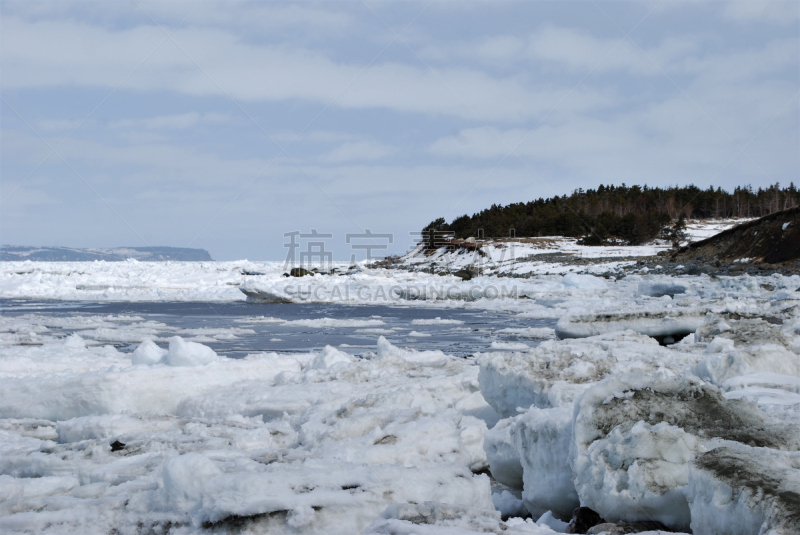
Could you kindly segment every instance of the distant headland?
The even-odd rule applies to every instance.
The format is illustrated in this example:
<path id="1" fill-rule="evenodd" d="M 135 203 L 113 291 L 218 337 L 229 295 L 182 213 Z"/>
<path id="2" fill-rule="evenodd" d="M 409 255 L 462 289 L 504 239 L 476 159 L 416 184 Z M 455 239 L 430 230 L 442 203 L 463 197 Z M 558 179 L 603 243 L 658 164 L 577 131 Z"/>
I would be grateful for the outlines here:
<path id="1" fill-rule="evenodd" d="M 162 246 L 152 247 L 88 248 L 84 249 L 61 247 L 48 247 L 16 246 L 2 245 L 0 249 L 0 261 L 49 261 L 58 262 L 103 260 L 109 262 L 115 262 L 133 259 L 140 261 L 213 261 L 208 251 L 201 249 Z"/>

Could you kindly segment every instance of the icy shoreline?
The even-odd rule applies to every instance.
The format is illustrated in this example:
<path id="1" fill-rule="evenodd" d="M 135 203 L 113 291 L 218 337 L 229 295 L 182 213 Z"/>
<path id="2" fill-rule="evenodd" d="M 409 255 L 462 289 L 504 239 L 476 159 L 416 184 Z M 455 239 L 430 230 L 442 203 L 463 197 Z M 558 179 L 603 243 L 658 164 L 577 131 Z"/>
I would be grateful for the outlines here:
<path id="1" fill-rule="evenodd" d="M 253 263 L 131 264 L 2 264 L 0 294 L 4 299 L 242 301 L 240 287 L 292 298 L 288 286 L 308 285 L 349 304 L 371 304 L 382 294 L 386 304 L 441 309 L 440 318 L 408 321 L 410 333 L 433 321 L 448 322 L 447 308 L 494 310 L 521 317 L 559 319 L 558 339 L 547 329 L 509 329 L 516 336 L 543 339 L 536 348 L 498 344 L 469 358 L 456 358 L 437 351 L 413 351 L 386 341 L 375 319 L 352 323 L 375 340 L 374 349 L 357 358 L 335 347 L 304 353 L 256 353 L 241 359 L 223 359 L 207 347 L 177 337 L 164 344 L 160 325 L 128 316 L 123 331 L 119 318 L 82 314 L 105 339 L 122 338 L 131 348 L 96 345 L 89 334 L 65 337 L 36 313 L 0 317 L 0 531 L 11 533 L 231 533 L 412 533 L 439 534 L 564 532 L 574 507 L 589 506 L 608 522 L 657 521 L 671 529 L 707 533 L 796 533 L 800 514 L 791 498 L 800 492 L 800 277 L 673 277 L 645 271 L 616 280 L 572 273 L 522 279 L 480 276 L 469 281 L 424 273 L 368 269 L 316 277 L 284 278 L 279 264 Z M 514 286 L 515 294 L 492 297 L 485 289 Z M 391 291 L 398 286 L 426 289 L 414 296 Z M 322 320 L 293 320 L 322 329 Z"/>

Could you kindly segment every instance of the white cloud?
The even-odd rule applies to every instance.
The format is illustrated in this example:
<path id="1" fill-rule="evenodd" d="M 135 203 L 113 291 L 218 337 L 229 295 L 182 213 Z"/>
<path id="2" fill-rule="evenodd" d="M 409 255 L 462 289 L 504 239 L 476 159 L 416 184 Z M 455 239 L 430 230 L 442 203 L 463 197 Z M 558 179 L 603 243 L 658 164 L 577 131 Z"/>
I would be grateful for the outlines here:
<path id="1" fill-rule="evenodd" d="M 718 84 L 740 82 L 748 78 L 757 81 L 761 81 L 768 75 L 784 72 L 793 72 L 796 79 L 800 62 L 798 54 L 798 49 L 800 42 L 797 38 L 779 38 L 768 41 L 763 47 L 742 49 L 723 53 L 712 53 L 698 54 L 684 58 L 680 61 L 675 63 L 674 70 L 678 72 L 696 74 L 700 80 L 705 80 Z"/>
<path id="2" fill-rule="evenodd" d="M 233 118 L 227 114 L 190 112 L 182 114 L 165 115 L 139 119 L 124 119 L 110 123 L 110 126 L 117 128 L 134 128 L 157 129 L 183 129 L 193 127 L 199 124 L 220 124 L 232 122 Z"/>
<path id="3" fill-rule="evenodd" d="M 298 142 L 311 142 L 330 143 L 355 140 L 358 136 L 345 132 L 330 131 L 318 130 L 314 130 L 306 132 L 281 132 L 270 135 L 275 141 Z"/>
<path id="4" fill-rule="evenodd" d="M 500 130 L 489 127 L 463 129 L 456 135 L 442 137 L 430 145 L 429 151 L 436 156 L 495 161 L 506 158 L 504 165 L 522 165 L 516 155 L 525 159 L 535 175 L 546 178 L 567 177 L 572 185 L 584 176 L 590 185 L 608 181 L 655 185 L 680 181 L 702 184 L 715 179 L 717 185 L 748 182 L 763 184 L 788 180 L 795 175 L 800 160 L 794 147 L 800 142 L 796 122 L 797 102 L 785 109 L 769 122 L 792 95 L 787 91 L 773 94 L 768 106 L 747 108 L 747 103 L 768 93 L 758 93 L 730 91 L 724 94 L 725 106 L 741 110 L 736 121 L 720 119 L 719 109 L 711 108 L 711 116 L 719 119 L 713 122 L 682 95 L 609 119 L 585 117 L 557 124 L 546 124 L 534 129 L 521 128 Z M 737 147 L 743 148 L 746 155 L 739 154 Z M 722 175 L 717 174 L 729 163 Z"/>
<path id="5" fill-rule="evenodd" d="M 552 166 L 570 176 L 591 176 L 605 181 L 609 178 L 639 183 L 672 176 L 698 181 L 709 179 L 737 154 L 737 146 L 745 149 L 747 156 L 738 155 L 736 162 L 717 179 L 735 176 L 758 183 L 790 180 L 797 173 L 798 155 L 792 146 L 798 144 L 797 99 L 799 69 L 796 38 L 775 38 L 761 45 L 689 54 L 675 52 L 675 46 L 664 41 L 658 48 L 663 57 L 671 54 L 671 60 L 665 62 L 669 78 L 661 74 L 664 91 L 641 100 L 631 100 L 625 108 L 603 115 L 583 114 L 566 120 L 548 120 L 538 128 L 463 128 L 458 134 L 440 137 L 427 150 L 437 156 L 475 159 L 500 158 L 510 154 L 511 148 L 521 143 L 516 152 L 526 157 L 533 167 Z M 517 162 L 516 156 L 509 155 L 507 165 Z"/>
<path id="6" fill-rule="evenodd" d="M 337 163 L 355 161 L 369 161 L 378 160 L 395 154 L 397 151 L 396 147 L 372 140 L 362 140 L 364 141 L 347 142 L 340 145 L 321 158 L 322 162 Z"/>
<path id="7" fill-rule="evenodd" d="M 644 54 L 621 35 L 610 38 L 598 38 L 586 32 L 546 25 L 530 36 L 525 52 L 529 58 L 555 63 L 567 69 L 588 72 L 593 69 L 603 72 L 614 70 L 624 70 L 642 74 L 657 74 L 657 70 Z"/>
<path id="8" fill-rule="evenodd" d="M 124 144 L 109 141 L 109 139 L 93 140 L 73 136 L 63 142 L 57 151 L 74 169 L 90 178 L 102 173 L 114 176 L 113 180 L 121 186 L 127 182 L 136 184 L 142 187 L 152 187 L 156 184 L 171 185 L 182 190 L 191 185 L 198 188 L 207 187 L 226 186 L 237 181 L 252 180 L 271 160 L 266 157 L 226 157 L 204 148 L 171 144 L 166 139 L 155 142 L 130 141 Z M 25 132 L 4 131 L 3 163 L 23 162 L 31 166 L 37 166 L 51 151 L 36 137 Z M 69 181 L 75 180 L 70 170 L 62 165 L 59 156 L 52 156 L 42 169 L 48 169 L 50 164 L 62 170 Z M 263 176 L 267 177 L 286 172 L 281 166 L 287 159 L 278 159 Z M 57 147 L 61 140 L 53 138 L 44 138 L 51 147 Z M 13 179 L 15 175 L 6 171 L 3 180 Z"/>
<path id="9" fill-rule="evenodd" d="M 724 4 L 723 13 L 723 18 L 740 22 L 748 22 L 759 21 L 783 25 L 796 24 L 800 17 L 800 4 L 795 0 L 734 0 Z"/>
<path id="10" fill-rule="evenodd" d="M 497 78 L 477 70 L 448 68 L 437 74 L 427 69 L 395 62 L 366 65 L 336 62 L 319 53 L 286 47 L 247 44 L 234 34 L 215 29 L 180 29 L 172 36 L 181 49 L 167 42 L 132 75 L 132 71 L 164 40 L 164 35 L 154 27 L 145 26 L 119 31 L 65 21 L 27 22 L 7 16 L 3 22 L 3 83 L 6 90 L 40 87 L 116 87 L 123 82 L 126 89 L 163 90 L 196 96 L 222 96 L 220 88 L 233 98 L 252 101 L 306 100 L 347 109 L 389 108 L 396 111 L 451 116 L 475 119 L 476 115 L 488 120 L 520 121 L 547 113 L 565 94 L 565 89 L 545 85 L 529 86 L 521 76 Z M 559 112 L 595 110 L 612 104 L 609 96 L 583 87 L 575 91 L 575 97 L 560 107 Z"/>
<path id="11" fill-rule="evenodd" d="M 136 5 L 125 2 L 67 2 L 60 0 L 38 0 L 34 2 L 4 2 L 3 9 L 6 15 L 13 15 L 32 20 L 50 19 L 97 20 L 106 22 L 117 21 L 128 23 L 132 20 L 147 20 L 149 16 L 169 28 L 189 17 L 187 23 L 204 25 L 249 27 L 259 29 L 289 29 L 296 32 L 297 27 L 314 29 L 315 33 L 321 30 L 344 30 L 354 22 L 350 15 L 340 10 L 330 10 L 325 4 L 309 5 L 273 2 L 256 2 L 241 0 L 206 0 L 202 2 L 184 1 L 137 0 Z"/>
<path id="12" fill-rule="evenodd" d="M 447 61 L 457 58 L 475 60 L 487 65 L 510 65 L 522 63 L 536 63 L 568 73 L 609 72 L 625 72 L 637 75 L 651 76 L 660 74 L 660 68 L 668 68 L 672 61 L 698 49 L 700 44 L 698 36 L 683 35 L 664 38 L 658 46 L 641 49 L 620 33 L 613 33 L 611 37 L 599 37 L 586 30 L 559 26 L 547 23 L 541 26 L 533 32 L 525 36 L 505 35 L 488 36 L 475 41 L 430 46 L 423 51 L 426 57 L 441 61 Z"/>
<path id="13" fill-rule="evenodd" d="M 63 120 L 51 119 L 49 120 L 41 120 L 37 122 L 39 128 L 44 131 L 73 130 L 82 124 L 80 120 Z"/>

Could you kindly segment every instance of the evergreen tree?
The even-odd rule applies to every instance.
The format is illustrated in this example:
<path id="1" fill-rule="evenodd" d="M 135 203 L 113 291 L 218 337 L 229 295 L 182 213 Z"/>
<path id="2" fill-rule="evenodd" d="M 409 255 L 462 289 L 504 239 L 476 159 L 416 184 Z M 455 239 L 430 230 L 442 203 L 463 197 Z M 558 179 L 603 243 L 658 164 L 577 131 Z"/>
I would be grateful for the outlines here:
<path id="1" fill-rule="evenodd" d="M 793 183 L 786 189 L 777 184 L 754 191 L 751 186 L 737 187 L 732 194 L 714 186 L 704 190 L 694 186 L 658 188 L 622 185 L 600 185 L 597 189 L 575 190 L 572 194 L 511 204 L 506 206 L 496 204 L 476 214 L 459 216 L 449 224 L 441 217 L 423 228 L 423 238 L 432 248 L 443 233 L 450 233 L 456 238 L 462 239 L 481 234 L 486 237 L 507 237 L 510 229 L 515 229 L 516 235 L 521 237 L 552 236 L 582 237 L 586 243 L 606 243 L 610 240 L 622 240 L 632 244 L 644 243 L 660 235 L 674 242 L 686 241 L 685 226 L 687 219 L 700 219 L 742 217 L 760 217 L 769 213 L 800 205 L 800 193 Z"/>

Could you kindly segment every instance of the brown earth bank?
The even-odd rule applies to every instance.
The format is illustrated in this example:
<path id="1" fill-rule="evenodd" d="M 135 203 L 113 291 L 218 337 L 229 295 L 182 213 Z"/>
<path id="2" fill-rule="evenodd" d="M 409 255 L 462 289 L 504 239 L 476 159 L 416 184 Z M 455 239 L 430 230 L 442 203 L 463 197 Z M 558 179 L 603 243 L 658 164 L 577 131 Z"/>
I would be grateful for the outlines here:
<path id="1" fill-rule="evenodd" d="M 612 257 L 584 258 L 562 253 L 536 255 L 537 260 L 547 260 L 569 265 L 587 266 L 612 262 L 631 262 L 617 270 L 600 275 L 618 278 L 626 273 L 637 273 L 647 268 L 657 273 L 676 275 L 694 275 L 707 274 L 712 276 L 769 275 L 776 273 L 787 275 L 800 274 L 800 207 L 795 207 L 735 226 L 706 239 L 687 245 L 675 251 L 664 251 L 655 256 L 641 257 Z M 519 275 L 526 278 L 531 275 Z"/>
<path id="2" fill-rule="evenodd" d="M 555 252 L 545 252 L 528 256 L 527 261 L 544 261 L 566 265 L 590 268 L 591 265 L 613 263 L 618 265 L 600 276 L 619 278 L 628 273 L 639 273 L 652 270 L 656 273 L 675 275 L 694 275 L 707 274 L 712 276 L 769 275 L 776 273 L 787 275 L 800 274 L 800 207 L 795 207 L 746 222 L 721 232 L 711 237 L 685 246 L 675 251 L 663 251 L 653 256 L 582 257 L 571 253 Z M 487 244 L 463 240 L 453 240 L 450 244 L 456 249 L 471 252 Z M 372 267 L 406 268 L 399 257 L 390 257 L 376 264 Z M 518 238 L 514 241 L 543 244 L 554 240 L 546 238 Z M 531 278 L 532 274 L 501 273 L 502 277 Z M 412 270 L 428 270 L 432 267 L 416 265 Z"/>
<path id="3" fill-rule="evenodd" d="M 690 244 L 673 253 L 670 258 L 675 262 L 684 262 L 717 264 L 736 261 L 751 264 L 777 264 L 792 263 L 800 259 L 800 207 L 795 207 L 738 225 L 704 240 Z"/>

